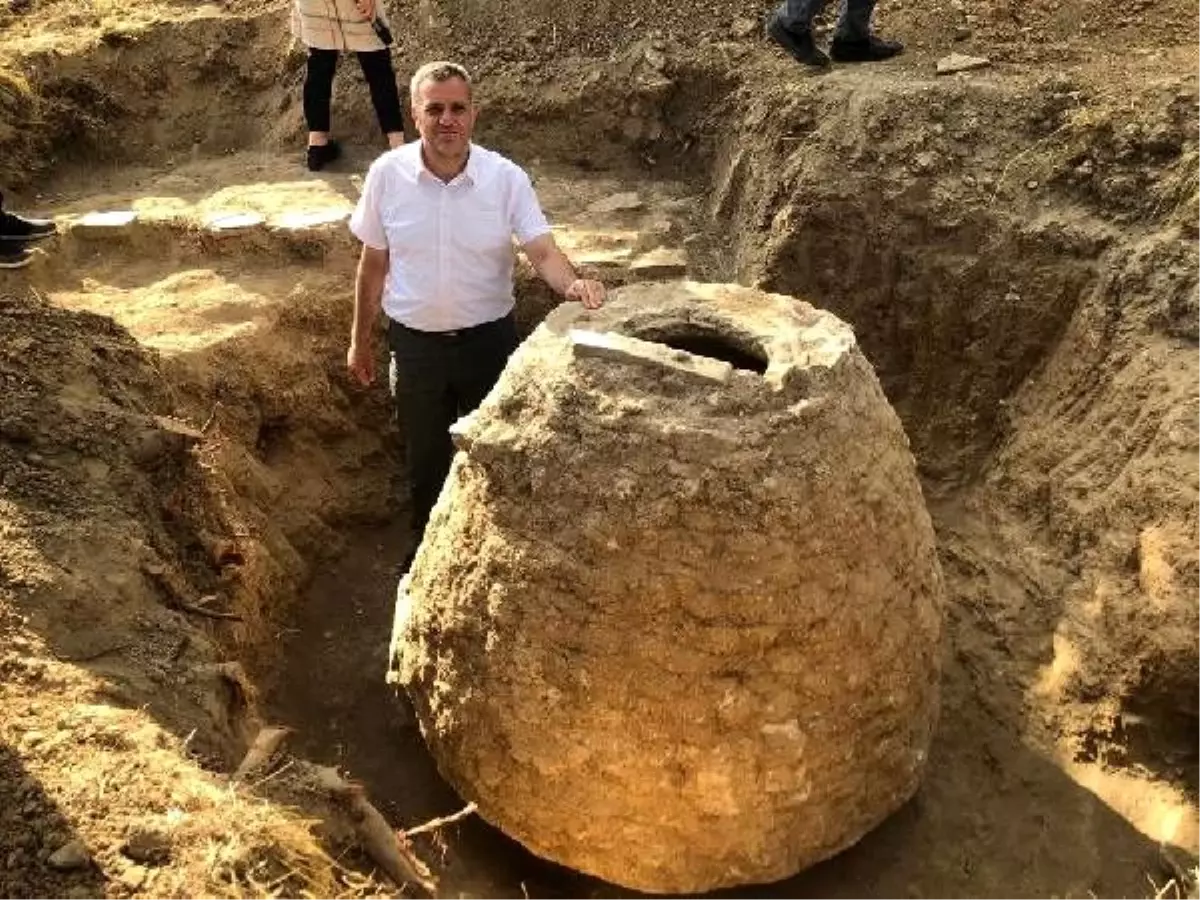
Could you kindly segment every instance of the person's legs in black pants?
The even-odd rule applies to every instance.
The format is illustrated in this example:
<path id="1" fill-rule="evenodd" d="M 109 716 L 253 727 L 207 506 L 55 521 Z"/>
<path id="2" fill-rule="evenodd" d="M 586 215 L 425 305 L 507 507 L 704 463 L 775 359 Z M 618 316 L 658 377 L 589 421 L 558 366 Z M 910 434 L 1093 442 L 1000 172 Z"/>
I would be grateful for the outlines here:
<path id="1" fill-rule="evenodd" d="M 339 54 L 337 50 L 309 48 L 306 75 L 303 90 L 303 103 L 305 118 L 309 131 L 327 135 L 330 130 L 332 88 L 338 62 Z"/>
<path id="2" fill-rule="evenodd" d="M 450 376 L 452 356 L 449 340 L 433 335 L 423 335 L 392 323 L 389 328 L 389 342 L 396 370 L 395 399 L 400 425 L 404 432 L 411 490 L 413 527 L 418 543 L 449 469 L 453 451 L 449 429 L 458 416 Z"/>
<path id="3" fill-rule="evenodd" d="M 448 429 L 458 418 L 475 410 L 495 384 L 519 340 L 511 315 L 467 332 L 456 338 L 421 334 L 392 324 L 389 329 L 389 342 L 393 357 L 396 377 L 394 391 L 398 414 L 405 436 L 412 495 L 412 520 L 418 543 L 449 471 L 454 452 Z"/>
<path id="4" fill-rule="evenodd" d="M 359 52 L 357 56 L 370 92 L 372 102 L 379 124 L 391 147 L 400 146 L 404 141 L 404 131 L 401 102 L 389 50 L 385 49 L 379 51 Z"/>
<path id="5" fill-rule="evenodd" d="M 459 416 L 466 415 L 478 408 L 496 383 L 519 342 L 515 322 L 511 316 L 506 317 L 488 325 L 470 335 L 454 347 L 456 357 L 451 374 L 453 391 Z"/>
<path id="6" fill-rule="evenodd" d="M 309 133 L 307 157 L 307 166 L 312 171 L 317 171 L 337 157 L 338 149 L 336 142 L 330 141 L 332 88 L 339 55 L 337 50 L 309 48 L 306 75 L 303 90 L 303 107 Z"/>

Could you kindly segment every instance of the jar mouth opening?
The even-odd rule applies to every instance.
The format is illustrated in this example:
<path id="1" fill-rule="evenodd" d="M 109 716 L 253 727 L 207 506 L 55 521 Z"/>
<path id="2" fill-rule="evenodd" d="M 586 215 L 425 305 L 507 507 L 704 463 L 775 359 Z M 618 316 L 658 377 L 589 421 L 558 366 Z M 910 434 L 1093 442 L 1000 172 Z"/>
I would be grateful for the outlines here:
<path id="1" fill-rule="evenodd" d="M 761 342 L 750 336 L 719 325 L 692 320 L 646 323 L 633 326 L 627 325 L 619 330 L 627 336 L 659 344 L 695 355 L 728 363 L 735 369 L 752 372 L 761 376 L 767 371 L 769 361 Z"/>

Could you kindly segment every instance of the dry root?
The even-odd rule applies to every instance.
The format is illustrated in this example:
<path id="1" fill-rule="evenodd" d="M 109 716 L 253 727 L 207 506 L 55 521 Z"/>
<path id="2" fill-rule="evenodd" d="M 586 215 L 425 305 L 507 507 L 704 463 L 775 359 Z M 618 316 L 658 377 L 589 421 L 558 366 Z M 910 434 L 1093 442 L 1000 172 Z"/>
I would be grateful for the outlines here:
<path id="1" fill-rule="evenodd" d="M 476 812 L 477 806 L 473 801 L 461 810 L 453 814 L 431 820 L 419 826 L 403 831 L 404 835 L 409 838 L 416 835 L 431 832 L 461 820 Z"/>
<path id="2" fill-rule="evenodd" d="M 397 885 L 412 884 L 432 896 L 436 890 L 436 882 L 428 868 L 414 853 L 405 835 L 394 831 L 375 807 L 369 802 L 361 786 L 347 781 L 332 767 L 317 767 L 319 784 L 347 815 L 363 847 L 369 855 Z"/>
<path id="3" fill-rule="evenodd" d="M 248 751 L 232 777 L 235 782 L 244 782 L 249 778 L 265 771 L 274 756 L 292 729 L 284 727 L 265 727 L 260 730 Z"/>

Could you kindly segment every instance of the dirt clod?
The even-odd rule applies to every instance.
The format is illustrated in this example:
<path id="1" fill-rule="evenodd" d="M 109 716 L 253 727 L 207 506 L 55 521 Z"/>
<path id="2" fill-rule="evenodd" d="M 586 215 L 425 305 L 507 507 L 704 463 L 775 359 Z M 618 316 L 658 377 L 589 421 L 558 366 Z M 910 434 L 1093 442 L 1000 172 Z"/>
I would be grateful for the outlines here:
<path id="1" fill-rule="evenodd" d="M 138 891 L 145 885 L 148 875 L 148 871 L 144 866 L 136 865 L 130 865 L 120 869 L 116 876 L 121 885 L 131 891 Z"/>
<path id="2" fill-rule="evenodd" d="M 162 825 L 141 823 L 132 825 L 128 829 L 125 840 L 121 847 L 121 852 L 134 861 L 150 865 L 158 865 L 167 861 L 171 855 L 172 840 L 169 830 Z"/>

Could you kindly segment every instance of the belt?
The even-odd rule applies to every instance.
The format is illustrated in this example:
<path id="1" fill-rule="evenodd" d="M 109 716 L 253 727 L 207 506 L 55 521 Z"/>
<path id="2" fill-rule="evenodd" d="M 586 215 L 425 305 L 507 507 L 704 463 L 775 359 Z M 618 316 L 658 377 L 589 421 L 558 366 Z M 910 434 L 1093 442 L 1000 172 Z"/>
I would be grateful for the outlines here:
<path id="1" fill-rule="evenodd" d="M 453 340 L 471 336 L 502 324 L 511 319 L 512 314 L 510 313 L 498 319 L 472 326 L 450 330 L 440 331 L 429 331 L 413 328 L 393 319 L 389 319 L 390 326 L 405 332 L 423 337 L 438 339 Z"/>

